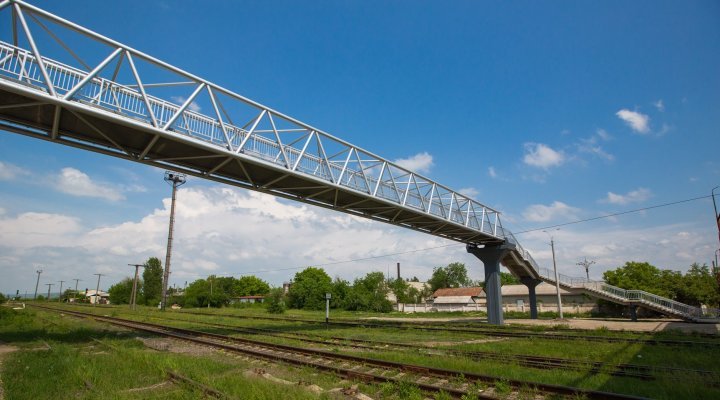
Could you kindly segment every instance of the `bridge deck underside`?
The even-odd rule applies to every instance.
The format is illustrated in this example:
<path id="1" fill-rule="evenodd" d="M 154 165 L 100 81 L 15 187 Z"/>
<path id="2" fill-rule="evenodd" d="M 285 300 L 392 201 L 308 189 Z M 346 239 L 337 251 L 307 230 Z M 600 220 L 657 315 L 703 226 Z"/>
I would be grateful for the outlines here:
<path id="1" fill-rule="evenodd" d="M 482 244 L 498 242 L 497 238 L 468 227 L 355 191 L 309 176 L 293 173 L 275 164 L 237 154 L 219 146 L 209 145 L 191 137 L 156 132 L 151 127 L 145 128 L 124 116 L 114 116 L 111 112 L 82 104 L 54 101 L 41 92 L 34 96 L 33 89 L 19 89 L 0 83 L 0 120 L 11 122 L 3 124 L 4 129 L 46 140 L 164 168 L 169 168 L 211 180 L 259 191 L 397 225 L 465 243 Z M 55 124 L 56 107 L 60 107 L 59 119 Z M 59 134 L 53 138 L 53 125 Z M 38 105 L 26 105 L 34 102 Z"/>

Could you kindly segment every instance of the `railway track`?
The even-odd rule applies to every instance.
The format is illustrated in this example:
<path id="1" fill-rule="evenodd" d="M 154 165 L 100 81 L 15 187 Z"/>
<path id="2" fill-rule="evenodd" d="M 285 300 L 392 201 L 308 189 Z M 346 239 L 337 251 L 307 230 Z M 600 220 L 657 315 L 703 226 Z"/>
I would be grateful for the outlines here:
<path id="1" fill-rule="evenodd" d="M 315 335 L 300 333 L 289 333 L 268 329 L 254 328 L 211 322 L 197 321 L 165 317 L 153 316 L 154 319 L 195 324 L 222 328 L 236 332 L 250 334 L 258 334 L 301 341 L 309 343 L 327 346 L 344 346 L 373 351 L 391 351 L 405 349 L 410 349 L 430 355 L 447 355 L 463 357 L 477 361 L 486 360 L 500 361 L 507 363 L 518 363 L 526 367 L 543 369 L 550 368 L 556 368 L 575 371 L 579 369 L 586 370 L 592 373 L 603 373 L 614 376 L 645 380 L 668 379 L 686 379 L 690 376 L 709 378 L 711 383 L 720 380 L 720 376 L 714 371 L 667 367 L 657 367 L 626 363 L 614 364 L 592 361 L 542 356 L 518 354 L 504 354 L 486 351 L 470 351 L 447 349 L 430 349 L 425 346 L 404 343 Z"/>
<path id="2" fill-rule="evenodd" d="M 308 366 L 348 378 L 369 382 L 411 382 L 422 390 L 431 393 L 443 392 L 458 398 L 468 393 L 468 383 L 478 383 L 491 386 L 488 390 L 478 393 L 472 393 L 483 399 L 496 399 L 492 387 L 498 382 L 502 382 L 518 392 L 526 388 L 545 394 L 575 398 L 598 399 L 642 399 L 642 397 L 565 386 L 518 380 L 461 371 L 433 368 L 428 366 L 407 364 L 286 345 L 274 344 L 254 340 L 167 326 L 57 308 L 33 305 L 33 307 L 108 323 L 126 328 L 177 339 L 270 361 L 302 366 Z"/>
<path id="3" fill-rule="evenodd" d="M 377 328 L 391 328 L 405 330 L 416 330 L 482 334 L 487 336 L 538 339 L 561 340 L 580 340 L 594 342 L 625 343 L 631 343 L 647 345 L 684 346 L 720 347 L 720 342 L 685 340 L 630 338 L 622 338 L 610 336 L 553 333 L 543 332 L 495 329 L 491 328 L 462 328 L 429 326 L 425 324 L 402 323 L 353 321 L 339 320 L 330 320 L 329 325 L 342 326 Z M 241 316 L 230 314 L 181 311 L 180 314 L 187 314 L 236 318 L 306 323 L 313 324 L 325 324 L 324 321 L 296 318 L 265 317 L 259 316 Z"/>

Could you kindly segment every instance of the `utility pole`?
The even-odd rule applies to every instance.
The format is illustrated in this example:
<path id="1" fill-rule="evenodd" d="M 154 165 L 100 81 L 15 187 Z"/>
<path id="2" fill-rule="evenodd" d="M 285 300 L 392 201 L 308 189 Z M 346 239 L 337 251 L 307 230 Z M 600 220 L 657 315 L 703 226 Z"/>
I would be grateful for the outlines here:
<path id="1" fill-rule="evenodd" d="M 134 266 L 135 268 L 135 272 L 132 291 L 131 296 L 130 302 L 132 311 L 136 309 L 136 307 L 137 285 L 139 277 L 139 268 L 145 265 L 143 264 L 127 264 L 130 266 Z"/>
<path id="2" fill-rule="evenodd" d="M 587 279 L 588 281 L 590 280 L 589 275 L 589 269 L 590 265 L 595 264 L 595 261 L 588 261 L 585 257 L 583 261 L 576 263 L 576 265 L 582 266 L 585 268 L 586 272 Z"/>
<path id="3" fill-rule="evenodd" d="M 716 204 L 714 191 L 719 188 L 720 188 L 720 186 L 717 186 L 713 188 L 711 192 L 713 201 L 714 211 L 715 220 L 718 230 L 718 238 L 720 242 L 720 214 L 718 214 L 717 206 Z"/>
<path id="4" fill-rule="evenodd" d="M 75 278 L 76 279 L 72 279 L 76 282 L 75 288 L 74 299 L 77 300 L 78 292 L 78 284 L 81 279 Z"/>
<path id="5" fill-rule="evenodd" d="M 556 288 L 558 313 L 560 319 L 563 319 L 562 302 L 561 300 L 558 271 L 557 273 L 556 259 L 554 247 L 554 239 L 552 235 L 546 231 L 542 231 L 550 236 L 551 242 L 550 242 L 552 253 L 554 271 Z"/>
<path id="6" fill-rule="evenodd" d="M 213 281 L 210 277 L 208 278 L 210 285 L 210 296 L 208 298 L 208 309 L 210 309 L 210 302 L 212 297 L 213 287 Z"/>
<path id="7" fill-rule="evenodd" d="M 163 278 L 162 293 L 161 309 L 165 310 L 167 298 L 167 290 L 170 271 L 170 265 L 172 249 L 173 234 L 176 197 L 177 188 L 185 183 L 186 183 L 186 175 L 168 171 L 165 172 L 164 180 L 168 183 L 172 185 L 171 210 L 170 214 L 168 238 L 166 255 L 166 259 Z"/>
<path id="8" fill-rule="evenodd" d="M 55 285 L 53 283 L 49 283 L 45 285 L 49 286 L 48 287 L 48 293 L 46 301 L 49 301 L 50 299 L 51 287 Z"/>
<path id="9" fill-rule="evenodd" d="M 100 278 L 104 275 L 100 273 L 97 273 L 92 275 L 97 275 L 98 277 L 95 296 L 95 301 L 93 304 L 93 306 L 97 306 L 97 305 L 99 302 L 99 290 Z"/>
<path id="10" fill-rule="evenodd" d="M 38 269 L 36 272 L 38 276 L 37 277 L 35 292 L 34 296 L 34 300 L 38 299 L 37 298 L 37 295 L 39 283 L 40 275 L 43 271 L 42 269 Z"/>
<path id="11" fill-rule="evenodd" d="M 60 282 L 60 287 L 59 291 L 60 293 L 59 298 L 59 302 L 63 301 L 62 300 L 62 293 L 63 283 L 66 282 L 62 280 L 58 281 Z"/>

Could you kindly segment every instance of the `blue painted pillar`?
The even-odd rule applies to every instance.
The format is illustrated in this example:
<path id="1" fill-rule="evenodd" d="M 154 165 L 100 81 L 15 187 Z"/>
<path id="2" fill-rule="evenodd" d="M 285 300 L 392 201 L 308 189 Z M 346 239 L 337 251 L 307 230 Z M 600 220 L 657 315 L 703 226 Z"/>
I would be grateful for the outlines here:
<path id="1" fill-rule="evenodd" d="M 498 245 L 486 245 L 482 249 L 472 245 L 467 245 L 466 250 L 481 260 L 484 265 L 485 285 L 484 290 L 486 294 L 488 321 L 491 324 L 501 325 L 504 323 L 502 305 L 502 298 L 500 280 L 500 263 L 503 257 L 511 247 L 505 244 Z"/>
<path id="2" fill-rule="evenodd" d="M 537 319 L 538 317 L 537 307 L 536 290 L 535 290 L 537 285 L 542 282 L 542 281 L 528 277 L 521 278 L 521 283 L 527 286 L 529 291 L 530 311 L 530 319 Z"/>

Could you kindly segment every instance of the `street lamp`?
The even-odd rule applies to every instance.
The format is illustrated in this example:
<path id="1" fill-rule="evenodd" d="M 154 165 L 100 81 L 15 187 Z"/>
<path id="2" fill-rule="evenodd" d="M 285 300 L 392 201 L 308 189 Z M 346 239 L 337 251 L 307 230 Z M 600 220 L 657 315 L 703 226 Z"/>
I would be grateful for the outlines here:
<path id="1" fill-rule="evenodd" d="M 560 319 L 563 319 L 562 303 L 561 298 L 559 282 L 559 278 L 556 265 L 556 260 L 554 246 L 554 239 L 552 235 L 547 231 L 543 230 L 543 232 L 547 234 L 550 237 L 551 241 L 550 243 L 552 252 L 555 280 L 557 300 L 558 314 Z M 557 227 L 556 231 L 560 229 Z"/>

